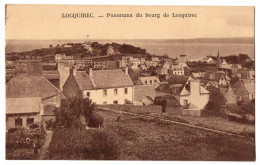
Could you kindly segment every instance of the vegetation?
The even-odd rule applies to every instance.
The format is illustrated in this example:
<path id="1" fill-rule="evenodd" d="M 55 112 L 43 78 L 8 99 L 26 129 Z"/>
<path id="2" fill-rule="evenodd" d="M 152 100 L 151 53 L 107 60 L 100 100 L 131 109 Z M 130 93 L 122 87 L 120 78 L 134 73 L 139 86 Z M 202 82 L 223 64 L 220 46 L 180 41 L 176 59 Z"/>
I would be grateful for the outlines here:
<path id="1" fill-rule="evenodd" d="M 61 107 L 55 112 L 56 120 L 55 125 L 58 126 L 73 127 L 77 128 L 78 127 L 86 127 L 89 121 L 95 119 L 91 119 L 93 112 L 95 109 L 95 105 L 90 99 L 86 98 L 84 98 L 80 95 L 76 96 L 76 97 L 69 99 L 61 105 Z"/>
<path id="2" fill-rule="evenodd" d="M 216 88 L 213 88 L 211 91 L 209 100 L 206 106 L 205 105 L 205 110 L 201 112 L 203 112 L 203 114 L 208 115 L 221 115 L 221 106 L 225 104 L 226 101 L 223 95 L 224 94 L 221 94 L 220 90 Z"/>
<path id="3" fill-rule="evenodd" d="M 7 133 L 6 134 L 6 159 L 9 160 L 26 160 L 37 159 L 38 155 L 34 154 L 34 144 L 38 144 L 39 149 L 43 143 L 45 139 L 45 132 L 42 126 L 40 125 L 36 127 L 35 128 L 35 123 L 32 128 L 28 129 L 24 128 L 17 128 L 9 129 Z"/>
<path id="4" fill-rule="evenodd" d="M 110 131 L 106 130 L 101 130 L 93 129 L 89 130 L 78 128 L 66 128 L 62 129 L 57 127 L 54 132 L 50 145 L 49 152 L 49 159 L 53 160 L 76 160 L 80 159 L 91 160 L 113 160 L 118 158 L 119 154 L 119 148 L 118 141 L 114 135 Z"/>

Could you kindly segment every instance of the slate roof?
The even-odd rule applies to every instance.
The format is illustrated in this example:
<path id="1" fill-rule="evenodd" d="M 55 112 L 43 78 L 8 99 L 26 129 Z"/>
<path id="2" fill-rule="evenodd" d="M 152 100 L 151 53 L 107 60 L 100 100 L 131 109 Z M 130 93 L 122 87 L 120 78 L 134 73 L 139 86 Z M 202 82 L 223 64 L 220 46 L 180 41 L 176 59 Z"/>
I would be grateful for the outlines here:
<path id="1" fill-rule="evenodd" d="M 229 88 L 219 88 L 221 93 L 222 93 L 226 100 L 226 104 L 236 104 L 237 98 L 236 100 L 236 95 L 235 95 L 233 90 L 230 86 Z"/>
<path id="2" fill-rule="evenodd" d="M 128 74 L 126 74 L 120 69 L 117 69 L 113 70 L 93 70 L 92 72 L 92 76 L 89 76 L 89 74 L 81 72 L 77 72 L 75 76 L 74 76 L 76 81 L 79 86 L 81 90 L 92 89 L 104 89 L 111 88 L 126 87 L 133 86 L 133 82 Z"/>
<path id="3" fill-rule="evenodd" d="M 93 77 L 90 78 L 93 80 L 95 88 L 109 88 L 122 87 L 126 87 L 133 86 L 133 83 L 129 75 L 124 73 L 121 69 L 116 69 L 118 70 L 99 70 L 93 71 Z"/>
<path id="4" fill-rule="evenodd" d="M 80 72 L 82 71 L 77 71 L 75 76 L 74 77 L 78 85 L 81 90 L 89 90 L 94 88 L 94 87 L 91 80 L 89 76 L 85 71 L 83 72 L 84 71 Z"/>
<path id="5" fill-rule="evenodd" d="M 250 94 L 256 93 L 255 92 L 255 83 L 252 82 L 248 83 L 246 82 L 245 81 L 244 86 L 249 93 Z"/>
<path id="6" fill-rule="evenodd" d="M 163 89 L 164 92 L 173 92 L 173 94 L 175 94 L 179 95 L 183 89 L 186 85 L 187 81 L 189 80 L 189 76 L 177 75 L 173 75 L 167 80 L 168 82 L 168 83 Z M 173 87 L 178 89 L 175 90 L 172 90 Z M 176 86 L 177 84 L 178 86 L 178 87 Z"/>
<path id="7" fill-rule="evenodd" d="M 138 86 L 134 86 L 134 101 L 140 101 L 148 96 L 151 98 L 154 98 L 155 96 L 155 90 L 153 86 L 147 85 L 136 85 Z"/>
<path id="8" fill-rule="evenodd" d="M 16 76 L 11 79 L 6 85 L 6 98 L 23 98 L 40 97 L 43 99 L 55 96 L 60 93 L 60 90 L 57 88 L 47 80 L 47 79 L 42 76 L 28 76 L 23 75 L 19 76 Z"/>
<path id="9" fill-rule="evenodd" d="M 40 112 L 41 108 L 41 104 L 42 100 L 41 97 L 31 97 L 29 98 L 6 98 L 6 114 L 11 114 L 28 113 L 36 113 Z"/>
<path id="10" fill-rule="evenodd" d="M 204 77 L 204 79 L 216 81 L 219 81 L 222 76 L 225 78 L 224 73 L 222 72 L 207 72 Z M 213 77 L 211 77 L 212 74 Z"/>

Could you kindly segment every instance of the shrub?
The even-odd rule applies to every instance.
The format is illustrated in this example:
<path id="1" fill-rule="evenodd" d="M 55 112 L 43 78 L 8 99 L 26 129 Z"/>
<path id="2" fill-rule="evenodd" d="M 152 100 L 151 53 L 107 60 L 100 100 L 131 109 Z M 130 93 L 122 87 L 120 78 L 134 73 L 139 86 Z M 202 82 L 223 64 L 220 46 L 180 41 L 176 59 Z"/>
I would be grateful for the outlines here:
<path id="1" fill-rule="evenodd" d="M 37 124 L 32 124 L 32 126 L 31 124 L 29 128 L 32 129 L 39 128 L 39 125 Z"/>
<path id="2" fill-rule="evenodd" d="M 104 118 L 95 112 L 93 112 L 89 121 L 88 126 L 91 127 L 96 127 L 94 128 L 102 127 L 103 126 Z"/>
<path id="3" fill-rule="evenodd" d="M 15 128 L 10 128 L 8 131 L 8 133 L 13 133 L 17 131 L 19 129 Z"/>
<path id="4" fill-rule="evenodd" d="M 84 151 L 83 149 L 85 159 L 100 160 L 114 160 L 118 158 L 120 154 L 119 149 L 119 145 L 118 141 L 116 137 L 113 133 L 107 131 L 103 131 L 97 130 L 93 135 L 93 137 L 91 141 L 90 142 L 90 146 L 85 148 Z"/>

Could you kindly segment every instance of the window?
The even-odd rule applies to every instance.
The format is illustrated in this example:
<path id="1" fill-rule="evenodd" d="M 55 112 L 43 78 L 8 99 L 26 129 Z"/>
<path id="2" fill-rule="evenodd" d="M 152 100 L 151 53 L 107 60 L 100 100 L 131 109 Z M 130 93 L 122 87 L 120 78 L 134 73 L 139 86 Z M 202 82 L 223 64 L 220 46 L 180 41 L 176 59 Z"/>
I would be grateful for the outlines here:
<path id="1" fill-rule="evenodd" d="M 19 119 L 15 119 L 15 126 L 22 126 L 22 118 L 17 118 Z"/>
<path id="2" fill-rule="evenodd" d="M 129 93 L 128 92 L 128 88 L 125 88 L 124 91 L 125 94 Z"/>
<path id="3" fill-rule="evenodd" d="M 90 97 L 90 92 L 87 92 L 87 96 Z"/>
<path id="4" fill-rule="evenodd" d="M 145 81 L 145 85 L 146 84 L 149 82 Z"/>
<path id="5" fill-rule="evenodd" d="M 117 104 L 118 104 L 118 101 L 116 100 L 112 103 Z"/>
<path id="6" fill-rule="evenodd" d="M 118 93 L 118 89 L 114 89 L 114 95 L 117 95 Z"/>
<path id="7" fill-rule="evenodd" d="M 27 125 L 34 124 L 34 118 L 27 118 Z"/>
<path id="8" fill-rule="evenodd" d="M 153 84 L 152 80 L 150 80 L 150 84 Z"/>
<path id="9" fill-rule="evenodd" d="M 107 104 L 107 102 L 103 102 L 103 104 Z"/>
<path id="10" fill-rule="evenodd" d="M 184 100 L 184 105 L 188 105 L 188 100 Z"/>
<path id="11" fill-rule="evenodd" d="M 103 90 L 103 95 L 106 96 L 107 96 L 107 90 Z"/>

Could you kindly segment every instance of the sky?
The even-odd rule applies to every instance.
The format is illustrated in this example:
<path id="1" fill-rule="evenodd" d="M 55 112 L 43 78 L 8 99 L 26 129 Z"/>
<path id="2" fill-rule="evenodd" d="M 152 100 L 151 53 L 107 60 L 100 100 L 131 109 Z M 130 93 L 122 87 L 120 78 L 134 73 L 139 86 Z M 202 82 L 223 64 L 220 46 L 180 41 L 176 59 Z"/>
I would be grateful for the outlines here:
<path id="1" fill-rule="evenodd" d="M 70 5 L 6 5 L 6 39 L 48 39 L 109 39 L 178 39 L 201 38 L 215 38 L 250 37 L 254 37 L 254 7 L 206 7 L 162 6 L 102 6 Z M 62 15 L 68 13 L 93 13 L 95 18 L 62 18 Z M 107 13 L 118 14 L 131 14 L 135 17 L 125 18 L 106 18 Z M 172 13 L 180 14 L 184 14 L 188 13 L 197 14 L 197 17 L 189 18 L 176 18 L 172 17 Z M 160 18 L 150 17 L 145 17 L 145 13 L 152 14 L 160 14 Z M 141 13 L 144 17 L 135 18 L 136 13 Z M 168 13 L 171 17 L 164 18 L 163 13 Z"/>

